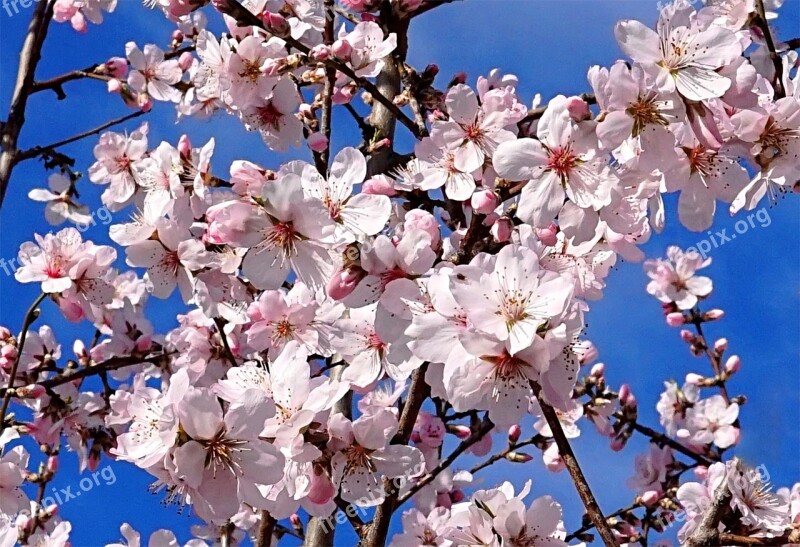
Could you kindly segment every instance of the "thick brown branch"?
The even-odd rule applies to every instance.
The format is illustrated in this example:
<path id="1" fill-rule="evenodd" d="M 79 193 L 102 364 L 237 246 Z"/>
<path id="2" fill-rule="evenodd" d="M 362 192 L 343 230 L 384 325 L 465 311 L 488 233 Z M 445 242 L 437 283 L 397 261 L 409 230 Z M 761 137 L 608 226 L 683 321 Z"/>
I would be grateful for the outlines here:
<path id="1" fill-rule="evenodd" d="M 713 500 L 707 509 L 700 523 L 697 527 L 687 539 L 685 543 L 686 547 L 708 547 L 719 544 L 719 532 L 718 528 L 726 510 L 729 506 L 731 495 L 728 485 L 727 478 L 725 478 L 715 491 Z"/>
<path id="2" fill-rule="evenodd" d="M 25 111 L 34 81 L 36 68 L 41 58 L 41 51 L 49 26 L 52 17 L 54 4 L 53 0 L 40 0 L 34 10 L 20 54 L 20 63 L 18 69 L 16 82 L 13 92 L 8 118 L 0 127 L 0 195 L 0 208 L 5 196 L 12 171 L 17 161 L 17 146 L 20 133 L 25 121 Z"/>

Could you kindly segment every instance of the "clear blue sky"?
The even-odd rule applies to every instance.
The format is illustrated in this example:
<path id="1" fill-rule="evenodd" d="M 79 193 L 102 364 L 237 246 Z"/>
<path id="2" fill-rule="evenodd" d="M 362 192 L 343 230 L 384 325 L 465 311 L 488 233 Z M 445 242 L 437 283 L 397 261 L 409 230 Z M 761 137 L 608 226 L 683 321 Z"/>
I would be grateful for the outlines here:
<path id="1" fill-rule="evenodd" d="M 769 211 L 771 225 L 752 229 L 711 253 L 713 263 L 709 270 L 718 291 L 711 301 L 728 313 L 722 322 L 709 326 L 710 337 L 728 337 L 731 351 L 740 354 L 744 367 L 728 388 L 749 398 L 740 415 L 744 435 L 736 452 L 752 465 L 765 465 L 777 486 L 790 485 L 800 478 L 800 404 L 798 346 L 800 327 L 798 271 L 800 260 L 800 202 L 791 196 Z M 437 9 L 412 24 L 409 59 L 417 67 L 436 62 L 441 70 L 441 86 L 457 71 L 466 70 L 470 84 L 494 67 L 519 75 L 526 102 L 537 92 L 546 97 L 587 91 L 586 70 L 592 64 L 608 65 L 621 56 L 613 37 L 613 24 L 620 18 L 636 18 L 653 25 L 657 17 L 655 2 L 636 0 L 467 0 Z M 682 378 L 688 371 L 708 372 L 708 362 L 691 357 L 676 330 L 665 327 L 658 303 L 643 291 L 647 280 L 639 264 L 620 263 L 609 277 L 605 300 L 592 304 L 587 335 L 597 344 L 611 383 L 630 382 L 639 400 L 641 421 L 657 427 L 656 401 L 665 379 Z M 146 492 L 151 476 L 129 465 L 104 460 L 100 466 L 112 465 L 117 483 L 97 486 L 61 507 L 62 515 L 73 523 L 72 543 L 77 547 L 99 545 L 120 539 L 119 524 L 128 521 L 146 537 L 161 526 L 174 530 L 183 543 L 190 538 L 188 528 L 197 520 L 160 505 L 160 498 Z M 108 16 L 106 24 L 90 27 L 87 35 L 78 35 L 67 25 L 52 25 L 38 74 L 39 80 L 123 54 L 125 41 L 165 44 L 173 27 L 157 13 L 145 10 L 137 0 L 120 0 L 117 12 Z M 66 85 L 67 99 L 59 104 L 52 93 L 37 94 L 30 102 L 21 147 L 57 141 L 130 112 L 116 97 L 108 97 L 102 82 L 80 81 Z M 209 123 L 191 121 L 175 124 L 174 109 L 159 103 L 149 116 L 152 145 L 164 140 L 174 143 L 186 131 L 196 146 L 214 135 L 218 143 L 212 165 L 216 173 L 225 174 L 232 159 L 249 159 L 274 169 L 286 157 L 307 157 L 304 149 L 284 157 L 267 151 L 256 134 L 246 134 L 235 119 L 222 116 Z M 612 454 L 604 441 L 584 424 L 582 437 L 573 444 L 602 507 L 608 512 L 629 504 L 634 494 L 624 486 L 636 454 L 646 449 L 646 443 L 634 439 L 621 454 Z M 26 162 L 16 168 L 0 219 L 0 257 L 10 260 L 35 231 L 47 232 L 41 205 L 26 199 L 30 188 L 46 186 L 46 172 L 38 162 Z M 506 478 L 518 485 L 532 478 L 534 495 L 552 494 L 563 503 L 568 530 L 579 524 L 582 509 L 566 472 L 555 476 L 544 469 L 538 452 L 531 464 L 499 464 L 478 477 L 486 487 Z M 0 104 L 5 114 L 15 76 L 17 55 L 29 18 L 31 7 L 12 17 L 0 10 Z M 0 323 L 17 331 L 26 308 L 38 293 L 38 286 L 19 284 L 0 270 Z M 667 197 L 668 228 L 643 247 L 648 257 L 660 257 L 668 244 L 695 245 L 700 237 L 678 225 L 674 199 Z M 51 304 L 46 304 L 39 322 L 53 325 L 67 359 L 76 336 L 89 341 L 92 329 L 65 323 Z M 149 311 L 161 333 L 175 326 L 174 316 L 180 305 L 174 298 L 166 303 L 151 298 Z M 798 1 L 788 0 L 778 24 L 783 39 L 800 35 Z M 339 111 L 333 140 L 334 148 L 358 142 L 353 122 Z M 77 159 L 77 168 L 85 171 L 93 161 L 92 148 L 96 140 L 89 139 L 63 149 Z M 79 488 L 74 456 L 66 455 L 54 486 Z M 80 185 L 81 194 L 92 208 L 98 207 L 100 188 L 86 181 Z M 86 233 L 98 243 L 109 243 L 106 227 L 97 226 Z M 721 211 L 714 226 L 732 231 L 735 221 Z M 341 534 L 339 545 L 353 545 L 353 536 Z M 134 120 L 124 127 L 134 129 L 140 120 Z M 120 213 L 114 221 L 124 221 L 128 214 Z"/>

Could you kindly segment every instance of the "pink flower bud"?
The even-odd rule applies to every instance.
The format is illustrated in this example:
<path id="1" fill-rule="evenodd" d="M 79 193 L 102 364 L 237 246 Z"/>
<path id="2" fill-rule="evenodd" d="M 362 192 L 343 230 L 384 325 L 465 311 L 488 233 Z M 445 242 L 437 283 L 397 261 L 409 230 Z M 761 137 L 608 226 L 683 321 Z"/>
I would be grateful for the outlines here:
<path id="1" fill-rule="evenodd" d="M 139 351 L 146 351 L 150 349 L 152 345 L 152 339 L 151 335 L 142 335 L 136 342 L 135 348 Z"/>
<path id="2" fill-rule="evenodd" d="M 286 18 L 279 14 L 266 11 L 261 17 L 266 29 L 277 36 L 285 36 L 289 34 L 290 30 L 290 26 Z"/>
<path id="3" fill-rule="evenodd" d="M 648 507 L 652 507 L 659 501 L 661 496 L 659 492 L 655 490 L 648 490 L 640 496 L 641 503 Z"/>
<path id="4" fill-rule="evenodd" d="M 596 346 L 589 340 L 581 340 L 576 346 L 576 353 L 580 356 L 579 360 L 582 365 L 585 365 L 594 362 L 599 356 L 599 352 Z"/>
<path id="5" fill-rule="evenodd" d="M 490 232 L 496 242 L 501 243 L 508 241 L 510 239 L 513 229 L 513 225 L 509 218 L 503 217 L 493 224 L 490 229 Z"/>
<path id="6" fill-rule="evenodd" d="M 631 390 L 629 384 L 622 384 L 620 387 L 618 396 L 621 403 L 625 405 L 627 401 L 631 394 Z"/>
<path id="7" fill-rule="evenodd" d="M 377 24 L 381 24 L 381 22 L 380 17 L 374 14 L 368 13 L 364 13 L 360 15 L 363 22 L 373 22 Z"/>
<path id="8" fill-rule="evenodd" d="M 341 0 L 342 5 L 346 8 L 354 12 L 360 13 L 373 10 L 377 8 L 380 4 L 380 0 Z"/>
<path id="9" fill-rule="evenodd" d="M 140 93 L 137 97 L 137 105 L 142 111 L 147 112 L 151 110 L 153 105 L 153 101 L 151 97 L 146 93 Z"/>
<path id="10" fill-rule="evenodd" d="M 88 455 L 87 462 L 87 468 L 91 471 L 95 471 L 98 469 L 100 461 L 100 455 L 92 451 L 90 451 Z"/>
<path id="11" fill-rule="evenodd" d="M 547 228 L 535 228 L 534 231 L 538 239 L 544 244 L 548 246 L 555 246 L 558 240 L 557 235 L 558 231 L 558 227 L 551 223 Z"/>
<path id="12" fill-rule="evenodd" d="M 460 439 L 465 439 L 471 436 L 471 430 L 469 427 L 462 425 L 455 425 L 448 428 L 450 432 L 456 435 Z"/>
<path id="13" fill-rule="evenodd" d="M 520 437 L 522 432 L 521 428 L 518 424 L 514 424 L 509 428 L 508 433 L 508 437 L 509 443 L 516 443 Z"/>
<path id="14" fill-rule="evenodd" d="M 191 142 L 189 138 L 185 133 L 179 139 L 178 146 L 178 150 L 180 154 L 183 158 L 191 158 L 191 154 L 192 148 Z"/>
<path id="15" fill-rule="evenodd" d="M 87 31 L 88 25 L 84 16 L 81 12 L 76 12 L 70 20 L 70 22 L 74 30 L 78 32 L 83 33 Z"/>
<path id="16" fill-rule="evenodd" d="M 714 344 L 714 349 L 718 354 L 722 354 L 723 353 L 727 350 L 728 346 L 728 340 L 725 338 L 721 338 L 717 340 L 716 340 Z"/>
<path id="17" fill-rule="evenodd" d="M 45 510 L 45 514 L 47 519 L 51 518 L 57 514 L 59 507 L 56 504 L 48 506 Z"/>
<path id="18" fill-rule="evenodd" d="M 362 193 L 366 194 L 381 195 L 385 195 L 391 197 L 395 196 L 397 193 L 394 187 L 393 181 L 384 175 L 378 175 L 365 181 L 362 186 Z"/>
<path id="19" fill-rule="evenodd" d="M 625 402 L 625 406 L 631 409 L 636 409 L 638 404 L 636 397 L 631 393 L 627 398 Z"/>
<path id="20" fill-rule="evenodd" d="M 292 526 L 296 528 L 302 526 L 302 522 L 298 514 L 295 513 L 291 515 L 289 519 Z"/>
<path id="21" fill-rule="evenodd" d="M 566 108 L 572 120 L 576 122 L 587 120 L 592 116 L 587 102 L 579 97 L 570 97 L 567 101 Z"/>
<path id="22" fill-rule="evenodd" d="M 178 64 L 182 71 L 188 71 L 192 65 L 194 59 L 190 52 L 186 51 L 181 54 L 178 59 Z"/>
<path id="23" fill-rule="evenodd" d="M 437 493 L 436 500 L 436 507 L 443 507 L 448 509 L 452 507 L 452 500 L 450 494 L 445 492 Z"/>
<path id="24" fill-rule="evenodd" d="M 387 138 L 383 138 L 375 142 L 370 145 L 368 150 L 370 154 L 375 153 L 390 147 L 392 143 L 391 139 Z"/>
<path id="25" fill-rule="evenodd" d="M 175 42 L 179 43 L 183 42 L 185 37 L 182 31 L 178 29 L 175 29 L 172 34 L 172 38 L 173 42 Z"/>
<path id="26" fill-rule="evenodd" d="M 343 299 L 353 292 L 360 281 L 364 277 L 364 273 L 353 268 L 346 268 L 335 272 L 326 287 L 327 293 L 332 299 L 337 300 Z"/>
<path id="27" fill-rule="evenodd" d="M 413 209 L 406 213 L 404 223 L 405 230 L 417 229 L 428 233 L 431 239 L 431 246 L 435 248 L 439 245 L 441 237 L 438 222 L 434 216 L 430 213 L 421 209 Z"/>
<path id="28" fill-rule="evenodd" d="M 121 82 L 117 79 L 111 79 L 107 81 L 107 89 L 109 93 L 118 93 L 122 90 L 122 86 Z"/>
<path id="29" fill-rule="evenodd" d="M 53 473 L 57 472 L 59 465 L 59 460 L 57 455 L 50 455 L 47 460 L 46 469 L 49 473 Z"/>
<path id="30" fill-rule="evenodd" d="M 327 149 L 329 142 L 327 137 L 323 134 L 319 132 L 314 132 L 309 135 L 307 139 L 307 143 L 310 149 L 315 152 L 321 152 Z"/>
<path id="31" fill-rule="evenodd" d="M 599 378 L 603 377 L 605 370 L 605 365 L 602 363 L 598 363 L 593 365 L 590 371 L 590 375 L 595 378 Z"/>
<path id="32" fill-rule="evenodd" d="M 329 58 L 331 54 L 331 50 L 330 47 L 324 44 L 319 44 L 310 50 L 309 55 L 310 59 L 317 61 L 323 61 Z"/>
<path id="33" fill-rule="evenodd" d="M 693 385 L 698 385 L 704 381 L 704 377 L 696 373 L 688 373 L 685 378 L 686 382 Z"/>
<path id="34" fill-rule="evenodd" d="M 335 41 L 332 45 L 330 50 L 333 55 L 338 58 L 342 60 L 349 60 L 350 56 L 352 52 L 352 48 L 351 44 L 347 41 L 343 39 L 340 39 Z"/>
<path id="35" fill-rule="evenodd" d="M 413 431 L 410 438 L 412 442 L 419 443 L 421 442 L 421 437 L 418 431 Z"/>
<path id="36" fill-rule="evenodd" d="M 11 338 L 12 336 L 11 331 L 7 328 L 3 326 L 0 326 L 0 340 L 7 340 Z"/>
<path id="37" fill-rule="evenodd" d="M 471 197 L 471 205 L 474 211 L 480 214 L 489 214 L 498 206 L 498 199 L 495 193 L 490 190 L 483 190 L 474 193 Z"/>
<path id="38" fill-rule="evenodd" d="M 724 316 L 724 311 L 720 309 L 713 309 L 703 314 L 703 319 L 706 321 L 712 321 L 720 319 Z"/>
<path id="39" fill-rule="evenodd" d="M 108 75 L 114 78 L 124 78 L 128 71 L 127 59 L 120 57 L 113 57 L 105 62 L 105 69 Z"/>
<path id="40" fill-rule="evenodd" d="M 406 13 L 410 13 L 417 10 L 421 4 L 422 0 L 397 0 L 400 10 Z"/>
<path id="41" fill-rule="evenodd" d="M 680 335 L 683 341 L 690 344 L 694 343 L 697 340 L 695 335 L 690 331 L 685 329 L 681 330 Z"/>
<path id="42" fill-rule="evenodd" d="M 739 371 L 741 367 L 741 358 L 737 355 L 731 355 L 727 360 L 724 365 L 726 373 L 733 374 Z"/>
<path id="43" fill-rule="evenodd" d="M 666 322 L 668 326 L 675 327 L 684 325 L 686 322 L 683 312 L 674 312 L 666 314 Z"/>
<path id="44" fill-rule="evenodd" d="M 454 86 L 460 84 L 465 84 L 467 79 L 467 73 L 463 71 L 460 71 L 454 75 L 450 83 L 450 86 Z"/>
<path id="45" fill-rule="evenodd" d="M 621 437 L 616 437 L 611 441 L 610 445 L 610 449 L 615 452 L 619 452 L 620 451 L 624 448 L 625 444 L 625 440 Z"/>
<path id="46" fill-rule="evenodd" d="M 457 489 L 451 492 L 450 497 L 453 503 L 458 503 L 464 500 L 465 499 L 465 495 L 463 491 L 459 489 Z"/>

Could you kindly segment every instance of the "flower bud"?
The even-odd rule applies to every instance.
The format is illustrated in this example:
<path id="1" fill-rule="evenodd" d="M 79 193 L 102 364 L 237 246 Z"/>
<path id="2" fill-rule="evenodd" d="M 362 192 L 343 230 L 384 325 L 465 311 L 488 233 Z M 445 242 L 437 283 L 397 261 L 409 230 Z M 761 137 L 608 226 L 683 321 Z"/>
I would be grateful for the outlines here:
<path id="1" fill-rule="evenodd" d="M 572 121 L 578 122 L 590 119 L 591 115 L 588 103 L 580 97 L 571 97 L 567 99 L 566 108 Z"/>
<path id="2" fill-rule="evenodd" d="M 329 142 L 327 137 L 323 134 L 319 132 L 314 132 L 309 135 L 307 139 L 307 143 L 310 149 L 315 152 L 321 152 L 327 149 Z"/>
<path id="3" fill-rule="evenodd" d="M 653 507 L 659 501 L 661 496 L 659 492 L 655 490 L 648 490 L 642 494 L 639 498 L 642 504 L 648 507 Z"/>
<path id="4" fill-rule="evenodd" d="M 723 353 L 727 350 L 728 346 L 728 340 L 725 338 L 721 338 L 717 340 L 716 340 L 714 344 L 714 349 L 718 354 L 722 354 Z"/>
<path id="5" fill-rule="evenodd" d="M 680 335 L 683 341 L 690 344 L 694 343 L 697 339 L 695 335 L 690 331 L 685 329 L 681 330 Z"/>
<path id="6" fill-rule="evenodd" d="M 267 30 L 271 33 L 277 36 L 287 36 L 290 31 L 290 26 L 286 18 L 279 14 L 266 11 L 262 14 L 261 18 Z"/>
<path id="7" fill-rule="evenodd" d="M 627 401 L 631 394 L 631 390 L 629 384 L 622 384 L 620 387 L 618 396 L 621 403 L 625 405 Z"/>
<path id="8" fill-rule="evenodd" d="M 615 437 L 610 444 L 610 449 L 615 452 L 621 451 L 624 447 L 626 443 L 625 439 L 621 437 Z"/>
<path id="9" fill-rule="evenodd" d="M 380 0 L 341 0 L 342 5 L 347 9 L 355 12 L 360 13 L 373 10 L 377 8 L 380 4 Z"/>
<path id="10" fill-rule="evenodd" d="M 720 309 L 713 309 L 703 314 L 703 321 L 714 321 L 720 319 L 724 316 L 724 311 Z"/>
<path id="11" fill-rule="evenodd" d="M 590 371 L 590 376 L 598 379 L 604 377 L 605 367 L 604 363 L 598 363 L 593 365 Z"/>
<path id="12" fill-rule="evenodd" d="M 635 396 L 631 393 L 627 398 L 625 402 L 625 406 L 631 409 L 636 409 L 638 404 L 638 402 Z"/>
<path id="13" fill-rule="evenodd" d="M 508 439 L 509 443 L 516 443 L 519 439 L 521 435 L 522 431 L 519 424 L 514 424 L 509 428 L 508 433 Z"/>
<path id="14" fill-rule="evenodd" d="M 112 77 L 117 79 L 124 78 L 128 71 L 128 64 L 126 59 L 121 57 L 112 57 L 104 63 L 105 72 Z"/>
<path id="15" fill-rule="evenodd" d="M 448 426 L 448 432 L 453 434 L 460 439 L 465 439 L 471 437 L 471 429 L 464 425 L 452 425 Z"/>
<path id="16" fill-rule="evenodd" d="M 506 217 L 502 217 L 490 227 L 490 232 L 496 242 L 501 243 L 508 241 L 510 239 L 513 228 L 512 222 Z"/>
<path id="17" fill-rule="evenodd" d="M 465 495 L 463 491 L 459 489 L 455 489 L 457 490 L 453 490 L 450 494 L 450 497 L 453 503 L 458 503 L 464 500 L 465 499 Z"/>
<path id="18" fill-rule="evenodd" d="M 558 228 L 555 224 L 551 223 L 548 227 L 544 228 L 535 228 L 534 231 L 537 238 L 545 245 L 550 246 L 554 246 L 557 244 L 558 240 L 557 236 L 558 232 Z"/>
<path id="19" fill-rule="evenodd" d="M 532 460 L 533 458 L 530 454 L 514 452 L 510 452 L 506 455 L 506 459 L 511 462 L 518 463 L 526 463 Z"/>
<path id="20" fill-rule="evenodd" d="M 476 213 L 483 214 L 489 214 L 498 206 L 498 198 L 494 192 L 490 190 L 482 190 L 474 193 L 471 197 L 471 206 Z"/>
<path id="21" fill-rule="evenodd" d="M 739 371 L 741 367 L 741 358 L 737 355 L 731 355 L 726 361 L 724 366 L 725 370 L 728 374 L 733 374 Z"/>
<path id="22" fill-rule="evenodd" d="M 175 30 L 174 30 L 171 37 L 174 44 L 178 45 L 184 41 L 185 37 L 182 31 L 178 29 L 177 29 Z"/>
<path id="23" fill-rule="evenodd" d="M 46 389 L 42 385 L 36 384 L 31 384 L 26 386 L 16 388 L 15 392 L 17 397 L 24 398 L 36 398 L 41 397 L 46 394 Z"/>
<path id="24" fill-rule="evenodd" d="M 153 101 L 151 97 L 146 93 L 140 93 L 137 97 L 137 105 L 142 111 L 147 112 L 151 110 L 153 105 Z"/>
<path id="25" fill-rule="evenodd" d="M 294 529 L 295 528 L 301 528 L 302 526 L 302 522 L 298 514 L 294 513 L 289 518 L 290 522 Z"/>
<path id="26" fill-rule="evenodd" d="M 698 466 L 693 469 L 694 476 L 695 475 L 698 479 L 703 480 L 705 480 L 707 476 L 708 472 L 708 467 L 704 466 Z"/>
<path id="27" fill-rule="evenodd" d="M 339 39 L 334 42 L 330 48 L 330 52 L 336 57 L 342 60 L 349 60 L 350 56 L 352 52 L 352 46 L 348 41 L 343 39 Z"/>
<path id="28" fill-rule="evenodd" d="M 385 195 L 391 197 L 395 196 L 397 193 L 394 187 L 392 180 L 383 175 L 378 175 L 365 181 L 362 186 L 362 193 L 366 194 L 381 195 Z"/>
<path id="29" fill-rule="evenodd" d="M 685 378 L 686 383 L 694 385 L 700 385 L 704 381 L 704 377 L 696 373 L 688 373 Z"/>
<path id="30" fill-rule="evenodd" d="M 335 300 L 342 300 L 354 291 L 359 282 L 364 276 L 363 270 L 359 271 L 354 268 L 345 268 L 335 272 L 329 281 L 326 288 L 328 295 Z"/>
<path id="31" fill-rule="evenodd" d="M 674 312 L 666 314 L 666 322 L 668 326 L 675 327 L 684 325 L 686 322 L 683 312 Z"/>
<path id="32" fill-rule="evenodd" d="M 184 72 L 190 69 L 192 65 L 194 59 L 190 52 L 186 51 L 179 56 L 178 61 L 178 65 Z"/>
<path id="33" fill-rule="evenodd" d="M 191 142 L 189 138 L 185 133 L 179 138 L 178 145 L 178 150 L 181 156 L 187 159 L 191 158 L 191 153 L 192 149 Z"/>
<path id="34" fill-rule="evenodd" d="M 314 61 L 323 61 L 329 58 L 331 54 L 331 50 L 330 47 L 324 44 L 319 44 L 311 49 L 309 53 L 310 59 Z"/>

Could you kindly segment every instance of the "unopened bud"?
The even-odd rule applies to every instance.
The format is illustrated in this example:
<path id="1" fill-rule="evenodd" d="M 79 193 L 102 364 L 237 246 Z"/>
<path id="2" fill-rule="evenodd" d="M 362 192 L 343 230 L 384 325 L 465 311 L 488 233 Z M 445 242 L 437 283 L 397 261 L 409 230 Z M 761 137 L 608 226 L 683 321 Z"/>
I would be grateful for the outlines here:
<path id="1" fill-rule="evenodd" d="M 106 73 L 113 78 L 124 78 L 128 71 L 128 65 L 127 60 L 121 57 L 111 57 L 104 65 Z"/>
<path id="2" fill-rule="evenodd" d="M 580 97 L 572 97 L 567 99 L 566 108 L 571 119 L 576 122 L 587 120 L 591 117 L 591 114 L 588 103 Z"/>
<path id="3" fill-rule="evenodd" d="M 506 217 L 501 217 L 490 227 L 490 232 L 496 242 L 501 243 L 508 241 L 510 239 L 513 228 L 511 220 Z"/>
<path id="4" fill-rule="evenodd" d="M 720 309 L 713 309 L 703 314 L 703 321 L 713 321 L 721 319 L 724 315 L 724 311 Z"/>
<path id="5" fill-rule="evenodd" d="M 464 500 L 465 499 L 465 495 L 463 491 L 459 489 L 456 489 L 450 493 L 450 497 L 453 503 L 458 503 Z"/>
<path id="6" fill-rule="evenodd" d="M 186 51 L 181 54 L 178 59 L 178 64 L 182 71 L 186 71 L 190 69 L 193 63 L 194 59 L 190 52 Z"/>
<path id="7" fill-rule="evenodd" d="M 557 233 L 558 235 L 558 227 L 554 224 L 551 223 L 549 227 L 543 228 L 535 228 L 534 231 L 538 239 L 545 245 L 550 246 L 555 246 L 558 241 Z"/>
<path id="8" fill-rule="evenodd" d="M 686 320 L 684 314 L 681 312 L 674 312 L 666 314 L 666 322 L 668 326 L 675 327 L 681 326 L 685 324 Z"/>
<path id="9" fill-rule="evenodd" d="M 385 195 L 391 197 L 395 196 L 397 192 L 394 187 L 394 184 L 391 179 L 383 175 L 378 175 L 365 181 L 362 186 L 362 193 L 366 194 L 381 195 Z"/>
<path id="10" fill-rule="evenodd" d="M 661 496 L 658 491 L 652 490 L 648 490 L 642 494 L 639 498 L 640 502 L 644 505 L 648 507 L 652 507 L 659 501 Z"/>
<path id="11" fill-rule="evenodd" d="M 57 455 L 52 455 L 48 457 L 46 467 L 47 471 L 52 474 L 58 470 L 59 464 L 59 460 Z"/>
<path id="12" fill-rule="evenodd" d="M 328 283 L 326 289 L 328 294 L 332 299 L 337 300 L 343 299 L 353 292 L 360 281 L 364 277 L 363 272 L 355 268 L 346 268 L 336 272 Z"/>
<path id="13" fill-rule="evenodd" d="M 516 443 L 521 436 L 522 431 L 519 424 L 514 424 L 509 428 L 508 433 L 508 437 L 509 443 Z"/>
<path id="14" fill-rule="evenodd" d="M 286 18 L 279 14 L 266 11 L 261 17 L 266 29 L 271 33 L 279 37 L 288 35 L 290 31 L 290 26 Z"/>
<path id="15" fill-rule="evenodd" d="M 723 353 L 727 350 L 728 346 L 728 340 L 725 338 L 719 338 L 714 344 L 714 349 L 718 354 L 722 354 Z"/>
<path id="16" fill-rule="evenodd" d="M 622 404 L 625 404 L 632 393 L 629 384 L 621 384 L 619 391 L 619 399 Z"/>
<path id="17" fill-rule="evenodd" d="M 189 138 L 185 133 L 179 138 L 178 145 L 178 150 L 181 156 L 187 159 L 191 158 L 191 153 L 192 149 L 191 142 Z"/>
<path id="18" fill-rule="evenodd" d="M 46 393 L 46 389 L 42 385 L 36 384 L 31 384 L 26 386 L 16 388 L 15 392 L 17 397 L 24 398 L 35 398 L 42 397 Z"/>
<path id="19" fill-rule="evenodd" d="M 683 341 L 690 344 L 694 343 L 697 340 L 695 335 L 690 331 L 685 329 L 681 330 L 680 335 Z"/>
<path id="20" fill-rule="evenodd" d="M 460 439 L 465 439 L 471 437 L 471 430 L 469 427 L 462 425 L 452 425 L 448 427 L 448 431 L 453 434 Z"/>
<path id="21" fill-rule="evenodd" d="M 309 135 L 307 139 L 307 143 L 310 149 L 315 152 L 321 152 L 327 149 L 329 142 L 327 137 L 323 134 L 319 132 L 314 132 Z"/>
<path id="22" fill-rule="evenodd" d="M 599 378 L 603 377 L 605 370 L 605 365 L 602 363 L 598 363 L 593 365 L 590 371 L 590 375 L 595 378 Z"/>
<path id="23" fill-rule="evenodd" d="M 533 458 L 530 454 L 514 452 L 509 452 L 506 456 L 506 460 L 516 463 L 526 463 L 532 460 Z"/>
<path id="24" fill-rule="evenodd" d="M 118 93 L 122 90 L 122 86 L 121 82 L 117 79 L 111 79 L 107 81 L 107 89 L 109 93 Z"/>
<path id="25" fill-rule="evenodd" d="M 626 443 L 624 438 L 620 437 L 615 437 L 610 444 L 610 450 L 617 452 L 621 451 L 624 447 Z"/>
<path id="26" fill-rule="evenodd" d="M 347 40 L 341 39 L 335 41 L 330 48 L 330 52 L 336 57 L 342 60 L 349 60 L 350 56 L 352 53 L 352 46 Z"/>
<path id="27" fill-rule="evenodd" d="M 741 367 L 741 358 L 737 355 L 731 355 L 726 361 L 724 366 L 726 373 L 733 374 L 739 371 Z"/>
<path id="28" fill-rule="evenodd" d="M 309 53 L 310 58 L 315 61 L 323 61 L 329 58 L 331 54 L 331 50 L 330 47 L 324 44 L 319 44 L 311 49 Z"/>
<path id="29" fill-rule="evenodd" d="M 696 373 L 688 373 L 685 378 L 686 383 L 694 385 L 701 385 L 704 381 L 704 377 Z"/>
<path id="30" fill-rule="evenodd" d="M 483 214 L 489 214 L 497 207 L 498 203 L 497 195 L 492 190 L 482 190 L 474 193 L 471 197 L 470 202 L 473 209 L 476 213 Z"/>
<path id="31" fill-rule="evenodd" d="M 290 522 L 294 528 L 297 528 L 302 526 L 302 522 L 298 514 L 295 513 L 290 516 Z"/>

